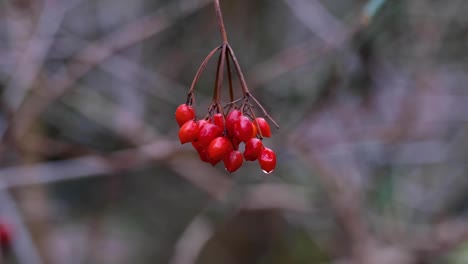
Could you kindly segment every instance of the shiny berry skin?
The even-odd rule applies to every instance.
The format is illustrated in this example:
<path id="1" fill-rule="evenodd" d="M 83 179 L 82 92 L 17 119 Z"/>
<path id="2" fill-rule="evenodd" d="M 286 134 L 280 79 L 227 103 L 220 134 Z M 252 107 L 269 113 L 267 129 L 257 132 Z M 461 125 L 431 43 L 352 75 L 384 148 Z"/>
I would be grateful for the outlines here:
<path id="1" fill-rule="evenodd" d="M 245 144 L 244 156 L 245 160 L 249 161 L 253 161 L 257 160 L 261 153 L 264 147 L 262 142 L 260 139 L 256 138 L 250 138 Z"/>
<path id="2" fill-rule="evenodd" d="M 210 143 L 207 149 L 208 151 L 208 156 L 211 161 L 219 161 L 223 160 L 226 155 L 230 152 L 232 151 L 232 145 L 228 139 L 224 137 L 217 137 Z"/>
<path id="3" fill-rule="evenodd" d="M 224 130 L 224 122 L 223 118 L 224 119 L 222 114 L 218 113 L 214 115 L 213 114 L 212 120 L 213 124 L 217 125 L 219 127 L 223 130 Z"/>
<path id="4" fill-rule="evenodd" d="M 265 147 L 262 151 L 258 160 L 261 168 L 263 171 L 264 172 L 268 174 L 272 173 L 276 166 L 276 155 L 274 151 L 270 149 Z"/>
<path id="5" fill-rule="evenodd" d="M 179 129 L 178 137 L 179 135 L 179 139 L 182 144 L 196 140 L 199 134 L 200 128 L 199 130 L 199 126 L 196 121 L 191 120 L 187 122 Z"/>
<path id="6" fill-rule="evenodd" d="M 176 120 L 179 125 L 179 127 L 182 127 L 187 121 L 196 119 L 195 118 L 195 113 L 194 109 L 190 106 L 186 104 L 181 104 L 176 110 L 175 114 Z"/>
<path id="7" fill-rule="evenodd" d="M 234 136 L 238 138 L 240 141 L 245 142 L 252 138 L 253 131 L 253 127 L 251 122 L 249 118 L 245 116 L 241 116 L 234 126 Z"/>
<path id="8" fill-rule="evenodd" d="M 210 160 L 208 156 L 208 153 L 206 148 L 201 146 L 200 145 L 198 141 L 192 141 L 192 144 L 193 146 L 197 151 L 199 155 L 201 161 L 202 160 L 204 162 L 210 162 Z"/>
<path id="9" fill-rule="evenodd" d="M 215 125 L 210 123 L 205 123 L 200 129 L 198 137 L 199 144 L 204 147 L 207 147 L 211 142 L 213 140 L 218 137 L 222 135 L 223 130 L 219 127 Z"/>
<path id="10" fill-rule="evenodd" d="M 265 137 L 271 137 L 271 129 L 269 125 L 265 119 L 260 117 L 257 117 L 253 122 L 257 124 L 258 122 L 258 126 L 262 136 Z"/>
<path id="11" fill-rule="evenodd" d="M 231 136 L 234 135 L 234 126 L 238 121 L 242 114 L 239 110 L 232 110 L 228 115 L 226 118 L 226 128 L 229 133 Z"/>
<path id="12" fill-rule="evenodd" d="M 237 150 L 233 150 L 227 155 L 225 157 L 223 161 L 226 169 L 228 171 L 231 173 L 236 171 L 237 170 L 242 166 L 243 160 L 242 154 L 238 151 Z"/>
<path id="13" fill-rule="evenodd" d="M 234 149 L 237 150 L 239 147 L 240 143 L 243 143 L 240 140 L 234 137 L 231 137 L 230 139 Z"/>
<path id="14" fill-rule="evenodd" d="M 199 120 L 197 121 L 199 125 L 200 129 L 204 126 L 204 125 L 209 123 L 207 120 L 203 119 L 201 120 Z"/>
<path id="15" fill-rule="evenodd" d="M 257 125 L 256 127 L 255 121 L 252 121 L 252 125 L 253 129 L 252 136 L 250 137 L 255 138 L 257 136 L 258 132 Z"/>

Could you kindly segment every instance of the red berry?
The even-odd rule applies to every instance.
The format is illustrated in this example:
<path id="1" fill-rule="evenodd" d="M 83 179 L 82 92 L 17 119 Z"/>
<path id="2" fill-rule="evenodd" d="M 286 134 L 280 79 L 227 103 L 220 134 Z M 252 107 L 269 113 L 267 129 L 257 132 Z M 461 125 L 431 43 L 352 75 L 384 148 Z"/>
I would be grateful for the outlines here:
<path id="1" fill-rule="evenodd" d="M 259 129 L 261 131 L 261 135 L 264 137 L 271 137 L 271 129 L 269 125 L 265 119 L 260 117 L 258 117 L 252 122 L 257 123 L 258 123 Z"/>
<path id="2" fill-rule="evenodd" d="M 208 152 L 207 149 L 202 149 L 202 150 L 198 152 L 200 159 L 200 160 L 204 162 L 211 163 L 211 161 L 208 156 Z M 214 163 L 213 167 L 215 165 Z"/>
<path id="3" fill-rule="evenodd" d="M 235 137 L 234 137 L 230 138 L 230 139 L 233 146 L 233 148 L 237 150 L 238 149 L 241 142 L 240 140 Z"/>
<path id="4" fill-rule="evenodd" d="M 178 137 L 179 136 L 180 141 L 182 144 L 196 140 L 198 136 L 200 131 L 199 126 L 195 121 L 191 120 L 187 122 L 179 129 Z"/>
<path id="5" fill-rule="evenodd" d="M 198 137 L 199 144 L 204 147 L 207 147 L 211 142 L 213 140 L 217 137 L 221 136 L 223 132 L 221 128 L 215 125 L 210 123 L 205 123 L 200 129 Z"/>
<path id="6" fill-rule="evenodd" d="M 251 138 L 245 143 L 244 158 L 248 161 L 252 161 L 257 160 L 260 155 L 264 147 L 262 142 L 260 139 L 256 138 Z"/>
<path id="7" fill-rule="evenodd" d="M 270 174 L 275 169 L 276 165 L 276 155 L 274 151 L 270 149 L 265 147 L 262 151 L 258 160 L 261 168 L 265 173 Z"/>
<path id="8" fill-rule="evenodd" d="M 198 122 L 200 129 L 206 124 L 209 123 L 207 120 L 203 119 L 202 120 L 198 120 Z"/>
<path id="9" fill-rule="evenodd" d="M 224 130 L 224 122 L 223 118 L 224 119 L 222 114 L 220 113 L 215 114 L 212 118 L 213 124 L 217 125 L 219 127 L 223 130 Z"/>
<path id="10" fill-rule="evenodd" d="M 252 121 L 252 124 L 251 122 L 253 130 L 252 135 L 251 137 L 254 138 L 257 136 L 258 132 L 257 125 L 256 127 L 255 121 Z"/>
<path id="11" fill-rule="evenodd" d="M 199 155 L 200 160 L 204 162 L 212 164 L 214 166 L 221 161 L 219 160 L 213 160 L 209 158 L 208 151 L 207 147 L 202 146 L 200 145 L 198 140 L 192 142 L 193 147 L 196 149 Z"/>
<path id="12" fill-rule="evenodd" d="M 252 138 L 253 130 L 252 123 L 249 118 L 245 116 L 241 116 L 234 126 L 234 136 L 236 137 L 243 142 L 245 142 Z"/>
<path id="13" fill-rule="evenodd" d="M 205 149 L 201 146 L 200 145 L 198 140 L 195 140 L 191 142 L 193 147 L 194 147 L 195 150 L 199 152 L 203 149 Z"/>
<path id="14" fill-rule="evenodd" d="M 228 115 L 226 118 L 226 128 L 229 133 L 231 136 L 234 135 L 234 126 L 237 122 L 241 116 L 243 114 L 238 110 L 232 110 Z"/>
<path id="15" fill-rule="evenodd" d="M 11 231 L 10 227 L 4 224 L 5 223 L 0 223 L 0 246 L 3 248 L 7 248 L 11 245 L 12 237 Z"/>
<path id="16" fill-rule="evenodd" d="M 207 149 L 208 151 L 208 156 L 211 161 L 218 161 L 218 162 L 224 159 L 224 158 L 228 153 L 232 151 L 232 145 L 227 138 L 223 137 L 217 137 L 210 143 Z"/>
<path id="17" fill-rule="evenodd" d="M 232 151 L 227 155 L 225 157 L 223 161 L 224 161 L 225 169 L 231 173 L 237 170 L 242 166 L 243 160 L 242 154 L 239 151 L 235 150 L 233 151 Z"/>
<path id="18" fill-rule="evenodd" d="M 198 141 L 192 141 L 192 144 L 193 146 L 197 151 L 201 160 L 204 162 L 210 162 L 209 158 L 208 157 L 208 153 L 206 148 L 201 146 L 200 145 Z"/>
<path id="19" fill-rule="evenodd" d="M 195 113 L 194 109 L 190 106 L 186 104 L 181 104 L 176 110 L 175 114 L 176 120 L 179 125 L 179 127 L 183 126 L 187 121 L 195 119 Z"/>

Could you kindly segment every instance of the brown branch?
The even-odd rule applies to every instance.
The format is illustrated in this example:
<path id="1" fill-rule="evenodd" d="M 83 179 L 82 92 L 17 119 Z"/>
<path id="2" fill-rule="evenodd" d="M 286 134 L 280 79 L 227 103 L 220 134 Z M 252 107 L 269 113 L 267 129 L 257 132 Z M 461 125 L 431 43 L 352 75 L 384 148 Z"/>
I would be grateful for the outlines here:
<path id="1" fill-rule="evenodd" d="M 199 67 L 192 82 L 191 86 L 188 93 L 187 103 L 189 103 L 189 99 L 190 101 L 193 96 L 193 92 L 194 94 L 195 87 L 201 76 L 201 75 L 206 67 L 206 66 L 209 61 L 218 50 L 222 48 L 222 44 L 221 46 L 217 47 L 210 52 L 203 61 Z"/>
<path id="2" fill-rule="evenodd" d="M 182 10 L 180 13 L 172 17 L 166 17 L 167 12 L 157 12 L 153 15 L 147 16 L 130 23 L 122 29 L 88 45 L 84 48 L 75 56 L 71 59 L 71 63 L 61 69 L 54 77 L 49 79 L 44 85 L 37 87 L 48 87 L 41 89 L 33 89 L 31 95 L 25 98 L 18 110 L 14 115 L 2 140 L 5 141 L 9 135 L 20 139 L 23 135 L 46 109 L 52 103 L 59 98 L 78 80 L 86 74 L 97 65 L 110 57 L 115 53 L 121 50 L 143 41 L 161 32 L 171 26 L 175 20 L 197 10 L 203 6 L 209 4 L 209 0 L 203 0 L 198 4 Z M 183 0 L 172 3 L 162 9 L 168 9 L 170 6 Z"/>
<path id="3" fill-rule="evenodd" d="M 215 10 L 216 13 L 218 26 L 223 40 L 223 43 L 226 44 L 228 43 L 227 33 L 226 32 L 223 19 L 221 10 L 219 2 L 219 0 L 214 0 Z"/>

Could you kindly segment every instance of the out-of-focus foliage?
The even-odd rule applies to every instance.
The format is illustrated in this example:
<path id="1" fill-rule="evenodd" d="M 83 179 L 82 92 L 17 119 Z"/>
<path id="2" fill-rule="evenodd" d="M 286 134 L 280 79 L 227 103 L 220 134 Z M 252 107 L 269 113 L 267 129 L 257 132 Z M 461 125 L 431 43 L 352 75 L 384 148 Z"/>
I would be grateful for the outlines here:
<path id="1" fill-rule="evenodd" d="M 468 76 L 468 2 L 463 0 L 442 1 L 328 0 L 220 0 L 230 43 L 242 67 L 251 90 L 282 127 L 264 142 L 278 153 L 278 169 L 271 175 L 264 175 L 253 162 L 230 176 L 220 165 L 214 168 L 200 161 L 190 146 L 178 144 L 174 110 L 184 101 L 196 70 L 207 54 L 221 42 L 212 1 L 208 0 L 39 0 L 0 0 L 0 130 L 2 137 L 0 149 L 0 220 L 9 224 L 13 231 L 13 244 L 4 257 L 10 263 L 170 263 L 175 264 L 244 263 L 403 263 L 466 263 L 468 231 L 466 215 L 468 206 Z M 216 66 L 216 57 L 209 64 L 196 89 L 198 115 L 202 118 L 211 99 Z"/>

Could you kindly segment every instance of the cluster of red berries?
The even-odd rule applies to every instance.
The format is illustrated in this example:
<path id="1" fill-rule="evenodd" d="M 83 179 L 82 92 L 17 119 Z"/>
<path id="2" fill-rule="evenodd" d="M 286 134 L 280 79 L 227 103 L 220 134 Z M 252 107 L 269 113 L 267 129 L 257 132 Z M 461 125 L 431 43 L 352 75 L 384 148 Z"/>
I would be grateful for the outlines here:
<path id="1" fill-rule="evenodd" d="M 221 113 L 217 113 L 205 119 L 197 120 L 194 108 L 187 104 L 182 104 L 177 109 L 175 115 L 180 128 L 178 136 L 182 144 L 190 142 L 197 151 L 202 161 L 210 163 L 214 166 L 222 160 L 227 171 L 233 172 L 239 169 L 243 165 L 243 160 L 250 161 L 258 160 L 261 169 L 266 173 L 270 173 L 275 169 L 276 163 L 276 155 L 274 151 L 268 148 L 263 146 L 262 137 L 271 137 L 271 130 L 269 125 L 265 119 L 260 117 L 252 118 L 243 114 L 239 109 L 234 109 L 229 112 L 225 116 Z M 241 143 L 245 144 L 243 155 L 238 149 Z"/>

